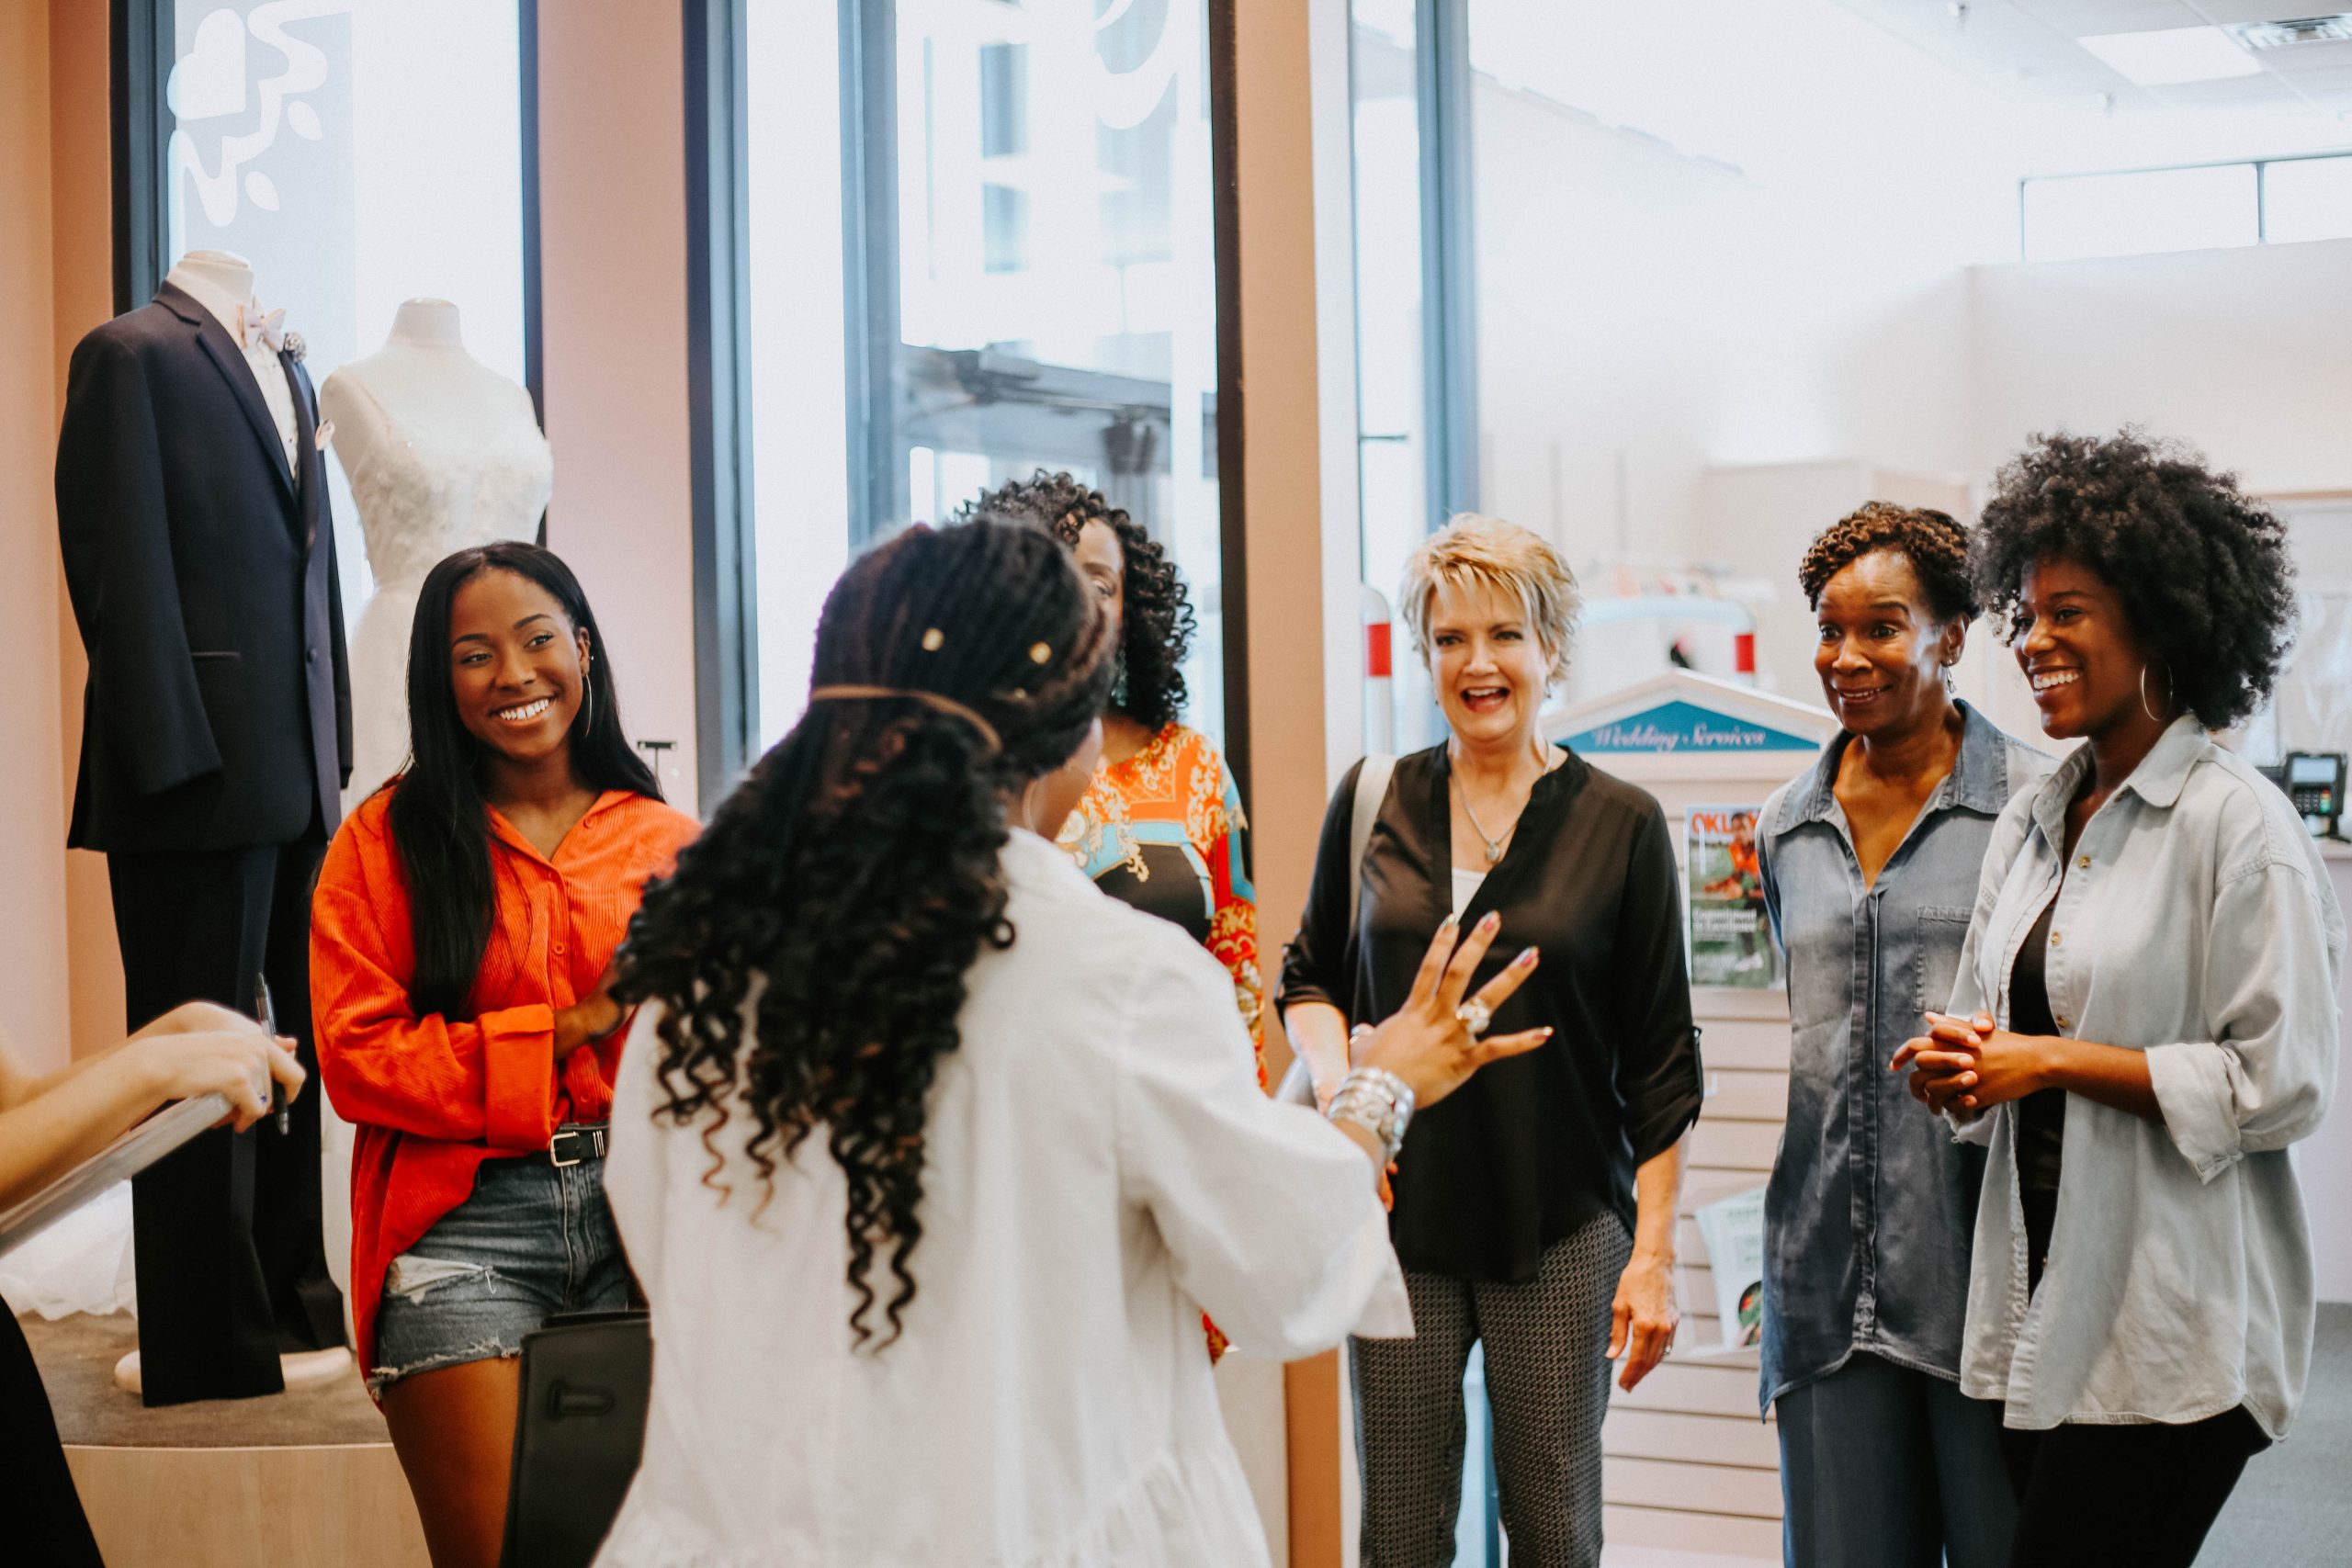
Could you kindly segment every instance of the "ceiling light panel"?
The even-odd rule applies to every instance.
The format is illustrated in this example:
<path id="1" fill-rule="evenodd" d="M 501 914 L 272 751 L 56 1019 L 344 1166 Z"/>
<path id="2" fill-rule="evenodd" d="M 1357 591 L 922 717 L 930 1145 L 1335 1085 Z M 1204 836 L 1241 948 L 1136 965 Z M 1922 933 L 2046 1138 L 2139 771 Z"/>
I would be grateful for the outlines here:
<path id="1" fill-rule="evenodd" d="M 2203 21 L 2218 25 L 2296 20 L 2324 14 L 2341 7 L 2344 0 L 2188 0 Z"/>
<path id="2" fill-rule="evenodd" d="M 2075 40 L 2086 50 L 2133 84 L 2153 86 L 2260 74 L 2263 66 L 2219 27 L 2195 27 L 2086 36 Z"/>

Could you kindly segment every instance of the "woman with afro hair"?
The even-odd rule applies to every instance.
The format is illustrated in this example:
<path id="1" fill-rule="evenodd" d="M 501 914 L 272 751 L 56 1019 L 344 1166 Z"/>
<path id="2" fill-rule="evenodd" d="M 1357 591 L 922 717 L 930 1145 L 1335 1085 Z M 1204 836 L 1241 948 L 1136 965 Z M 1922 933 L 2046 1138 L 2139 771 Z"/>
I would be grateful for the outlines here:
<path id="1" fill-rule="evenodd" d="M 1976 1220 L 1961 1372 L 1963 1393 L 2004 1404 L 2005 1447 L 2020 1501 L 2012 1564 L 2189 1564 L 2250 1457 L 2287 1432 L 2305 1387 L 2314 1328 L 2312 1244 L 2290 1146 L 2319 1125 L 2336 1077 L 2344 922 L 2323 863 L 2286 796 L 2209 734 L 2247 717 L 2271 688 L 2291 630 L 2291 572 L 2281 523 L 2189 452 L 2127 431 L 2114 437 L 2041 436 L 2001 471 L 1977 538 L 1976 579 L 1993 614 L 2005 618 L 2048 737 L 2084 742 L 2002 815 L 1991 840 L 1950 1009 L 1895 1055 L 1917 1097 L 1990 1151 Z"/>

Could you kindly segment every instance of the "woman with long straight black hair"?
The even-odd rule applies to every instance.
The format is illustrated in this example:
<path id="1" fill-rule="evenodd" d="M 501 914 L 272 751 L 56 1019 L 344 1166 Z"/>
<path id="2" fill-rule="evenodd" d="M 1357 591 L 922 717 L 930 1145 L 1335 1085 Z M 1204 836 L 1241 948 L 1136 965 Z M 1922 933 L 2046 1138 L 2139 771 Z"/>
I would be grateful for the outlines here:
<path id="1" fill-rule="evenodd" d="M 414 1494 L 436 1568 L 489 1568 L 500 1555 L 522 1337 L 555 1313 L 623 1304 L 628 1274 L 603 1192 L 602 1157 L 623 1012 L 608 993 L 605 973 L 649 875 L 664 872 L 697 825 L 662 803 L 657 780 L 623 733 L 610 660 L 578 581 L 557 556 L 527 544 L 501 543 L 453 554 L 427 576 L 418 602 L 408 663 L 411 765 L 347 818 L 327 854 L 314 904 L 311 976 L 322 1079 L 338 1111 L 354 1124 L 352 1297 L 363 1366 Z"/>

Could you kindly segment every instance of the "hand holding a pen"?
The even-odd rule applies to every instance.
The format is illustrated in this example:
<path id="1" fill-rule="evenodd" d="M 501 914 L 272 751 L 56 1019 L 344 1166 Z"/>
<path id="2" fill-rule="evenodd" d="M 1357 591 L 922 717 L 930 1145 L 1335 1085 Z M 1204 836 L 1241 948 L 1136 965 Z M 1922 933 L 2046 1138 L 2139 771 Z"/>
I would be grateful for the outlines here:
<path id="1" fill-rule="evenodd" d="M 231 1122 L 241 1133 L 271 1114 L 274 1091 L 291 1099 L 308 1077 L 294 1055 L 291 1041 L 277 1038 L 257 1022 L 210 1003 L 191 1003 L 174 1010 L 133 1036 L 129 1045 L 155 1099 L 174 1101 L 220 1092 L 232 1108 Z"/>

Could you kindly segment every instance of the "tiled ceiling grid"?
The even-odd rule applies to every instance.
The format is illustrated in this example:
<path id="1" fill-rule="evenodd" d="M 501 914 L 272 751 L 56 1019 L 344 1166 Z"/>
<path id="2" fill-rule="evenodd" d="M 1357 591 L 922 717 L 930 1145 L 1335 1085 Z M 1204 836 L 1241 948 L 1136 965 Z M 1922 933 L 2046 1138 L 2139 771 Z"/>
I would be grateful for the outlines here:
<path id="1" fill-rule="evenodd" d="M 1849 8 L 1881 25 L 1998 93 L 2017 97 L 2110 97 L 2119 111 L 2143 112 L 2228 107 L 2278 112 L 2303 111 L 2352 120 L 2352 41 L 2316 42 L 2254 51 L 2260 74 L 2152 87 L 2132 83 L 2076 43 L 2081 37 L 2243 23 L 2302 19 L 2352 7 L 2352 0 L 1968 0 L 1963 7 L 1947 0 L 1840 0 Z"/>

